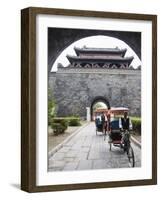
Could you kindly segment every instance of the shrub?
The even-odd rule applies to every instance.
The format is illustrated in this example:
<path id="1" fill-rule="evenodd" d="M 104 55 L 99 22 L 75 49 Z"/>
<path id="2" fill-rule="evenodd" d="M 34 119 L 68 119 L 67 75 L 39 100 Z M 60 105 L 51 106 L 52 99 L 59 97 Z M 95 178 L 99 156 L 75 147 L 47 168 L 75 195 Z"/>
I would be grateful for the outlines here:
<path id="1" fill-rule="evenodd" d="M 131 119 L 133 127 L 133 130 L 138 133 L 141 134 L 141 118 L 136 117 L 132 117 Z"/>
<path id="2" fill-rule="evenodd" d="M 69 121 L 69 126 L 80 126 L 81 125 L 80 120 L 81 119 L 77 117 L 76 119 L 76 117 L 73 117 L 68 119 Z"/>
<path id="3" fill-rule="evenodd" d="M 64 133 L 68 126 L 68 121 L 66 119 L 62 118 L 53 118 L 51 124 L 52 130 L 53 128 L 53 133 L 57 135 L 60 134 Z"/>
<path id="4" fill-rule="evenodd" d="M 53 133 L 57 135 L 60 134 L 64 133 L 68 126 L 68 125 L 71 126 L 79 126 L 81 125 L 80 120 L 80 118 L 79 117 L 75 117 L 71 116 L 72 117 L 55 117 L 51 119 L 51 128 L 53 129 Z"/>
<path id="5" fill-rule="evenodd" d="M 56 116 L 56 106 L 57 108 L 55 100 L 50 88 L 48 88 L 48 125 L 51 125 L 52 121 L 52 118 Z"/>
<path id="6" fill-rule="evenodd" d="M 66 127 L 59 123 L 52 123 L 52 125 L 53 133 L 57 135 L 60 134 L 64 133 L 66 129 Z"/>
<path id="7" fill-rule="evenodd" d="M 55 118 L 52 119 L 53 123 L 59 123 L 63 125 L 67 128 L 68 126 L 68 120 L 65 118 L 57 118 L 59 117 Z"/>

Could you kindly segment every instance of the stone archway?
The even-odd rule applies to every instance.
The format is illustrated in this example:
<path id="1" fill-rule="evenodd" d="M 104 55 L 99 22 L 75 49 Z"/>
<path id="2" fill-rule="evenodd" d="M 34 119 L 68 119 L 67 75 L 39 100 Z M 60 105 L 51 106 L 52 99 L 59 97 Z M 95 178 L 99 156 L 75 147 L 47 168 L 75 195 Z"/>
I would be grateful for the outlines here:
<path id="1" fill-rule="evenodd" d="M 107 108 L 110 109 L 110 104 L 107 98 L 102 96 L 98 96 L 94 98 L 91 103 L 90 110 L 90 117 L 92 122 L 93 111 L 93 107 L 96 103 L 100 102 L 104 102 L 102 103 L 106 104 Z"/>
<path id="2" fill-rule="evenodd" d="M 116 31 L 98 30 L 77 29 L 59 28 L 49 28 L 48 31 L 48 71 L 50 72 L 54 62 L 58 56 L 59 55 L 60 55 L 63 50 L 74 42 L 83 38 L 98 35 L 109 36 L 114 37 L 123 41 L 129 45 L 138 56 L 141 60 L 141 33 L 139 32 Z"/>

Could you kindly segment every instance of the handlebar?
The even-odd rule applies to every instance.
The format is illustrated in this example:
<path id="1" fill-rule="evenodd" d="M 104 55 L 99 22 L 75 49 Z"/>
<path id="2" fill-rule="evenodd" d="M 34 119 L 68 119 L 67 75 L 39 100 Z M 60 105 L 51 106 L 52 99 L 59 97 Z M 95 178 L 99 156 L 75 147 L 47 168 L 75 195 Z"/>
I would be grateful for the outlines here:
<path id="1" fill-rule="evenodd" d="M 133 130 L 131 129 L 120 129 L 120 133 L 121 131 L 122 133 L 127 131 L 130 132 Z"/>
<path id="2" fill-rule="evenodd" d="M 132 131 L 132 129 L 131 128 L 127 129 L 120 128 L 121 131 Z"/>

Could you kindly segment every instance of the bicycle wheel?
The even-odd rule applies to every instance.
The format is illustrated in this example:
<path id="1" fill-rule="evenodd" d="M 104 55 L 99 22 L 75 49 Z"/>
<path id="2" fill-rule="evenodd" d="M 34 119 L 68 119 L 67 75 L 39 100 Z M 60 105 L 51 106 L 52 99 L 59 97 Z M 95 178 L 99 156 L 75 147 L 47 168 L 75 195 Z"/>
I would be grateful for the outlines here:
<path id="1" fill-rule="evenodd" d="M 129 159 L 129 165 L 130 167 L 134 167 L 135 165 L 135 161 L 134 152 L 131 146 L 130 146 L 127 151 L 128 161 Z"/>
<path id="2" fill-rule="evenodd" d="M 106 134 L 104 134 L 104 142 L 106 139 Z"/>
<path id="3" fill-rule="evenodd" d="M 112 149 L 112 144 L 110 142 L 109 146 L 110 144 L 110 152 Z"/>

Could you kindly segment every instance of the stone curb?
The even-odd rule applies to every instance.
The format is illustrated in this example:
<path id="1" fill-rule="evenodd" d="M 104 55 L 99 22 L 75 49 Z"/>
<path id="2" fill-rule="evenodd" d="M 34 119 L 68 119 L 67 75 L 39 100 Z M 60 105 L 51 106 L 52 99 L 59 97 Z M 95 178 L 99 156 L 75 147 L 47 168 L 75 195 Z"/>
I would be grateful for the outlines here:
<path id="1" fill-rule="evenodd" d="M 141 148 L 141 143 L 136 139 L 132 136 L 131 135 L 131 139 L 133 142 L 134 143 L 140 148 Z"/>
<path id="2" fill-rule="evenodd" d="M 88 122 L 75 131 L 61 143 L 55 147 L 50 151 L 49 151 L 48 156 L 49 160 L 53 155 L 53 154 L 57 152 L 59 149 L 63 147 L 63 145 L 69 141 L 78 133 L 91 122 Z"/>

